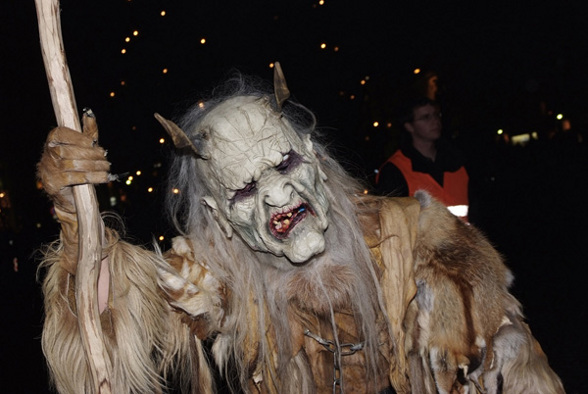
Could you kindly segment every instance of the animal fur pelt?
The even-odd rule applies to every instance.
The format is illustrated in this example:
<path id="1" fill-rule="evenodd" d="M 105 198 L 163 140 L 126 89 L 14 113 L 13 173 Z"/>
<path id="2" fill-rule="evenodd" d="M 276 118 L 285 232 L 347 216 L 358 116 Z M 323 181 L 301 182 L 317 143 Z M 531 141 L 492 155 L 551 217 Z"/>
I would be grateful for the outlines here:
<path id="1" fill-rule="evenodd" d="M 108 229 L 109 248 L 104 251 L 108 255 L 111 283 L 108 307 L 100 316 L 103 329 L 103 338 L 113 366 L 112 393 L 164 393 L 168 385 L 182 387 L 182 392 L 205 393 L 212 392 L 213 383 L 200 341 L 193 339 L 188 326 L 182 323 L 180 314 L 174 311 L 166 301 L 157 284 L 157 267 L 161 264 L 162 256 L 119 240 L 117 232 Z M 46 248 L 43 265 L 39 268 L 48 268 L 43 283 L 45 318 L 42 339 L 42 348 L 47 359 L 53 384 L 60 393 L 93 393 L 91 373 L 83 352 L 76 314 L 74 291 L 74 277 L 65 268 L 61 261 L 64 253 L 62 243 L 56 242 Z"/>
<path id="2" fill-rule="evenodd" d="M 407 313 L 407 345 L 413 391 L 421 393 L 456 393 L 460 392 L 507 393 L 540 392 L 563 393 L 563 387 L 557 375 L 550 369 L 545 356 L 523 320 L 520 304 L 509 292 L 513 277 L 498 253 L 478 230 L 455 217 L 442 205 L 425 192 L 417 192 L 416 196 L 422 207 L 415 250 L 415 278 L 418 289 L 417 294 Z"/>

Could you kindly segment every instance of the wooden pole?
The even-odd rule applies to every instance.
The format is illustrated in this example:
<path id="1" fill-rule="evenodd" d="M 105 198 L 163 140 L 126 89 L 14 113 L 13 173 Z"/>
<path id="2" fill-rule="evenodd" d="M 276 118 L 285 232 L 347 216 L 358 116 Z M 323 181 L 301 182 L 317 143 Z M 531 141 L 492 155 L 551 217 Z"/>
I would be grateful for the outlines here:
<path id="1" fill-rule="evenodd" d="M 104 394 L 112 393 L 110 379 L 112 368 L 102 337 L 97 298 L 97 286 L 101 261 L 103 231 L 94 185 L 80 185 L 74 187 L 73 192 L 78 216 L 79 252 L 75 283 L 75 293 L 79 328 L 88 364 L 94 383 L 94 392 Z M 69 70 L 66 59 L 61 30 L 59 0 L 35 0 L 38 20 L 41 48 L 53 105 L 58 125 L 82 131 Z"/>

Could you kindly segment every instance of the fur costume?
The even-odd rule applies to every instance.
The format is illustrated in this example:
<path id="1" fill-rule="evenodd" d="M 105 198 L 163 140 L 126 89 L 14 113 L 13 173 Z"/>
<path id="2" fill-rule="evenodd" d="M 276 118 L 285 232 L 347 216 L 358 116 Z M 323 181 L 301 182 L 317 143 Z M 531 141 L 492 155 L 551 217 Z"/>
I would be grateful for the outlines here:
<path id="1" fill-rule="evenodd" d="M 300 105 L 281 108 L 283 100 L 251 88 L 238 78 L 237 88 L 216 101 L 206 101 L 202 112 L 196 106 L 176 125 L 168 122 L 166 128 L 186 130 L 183 147 L 176 157 L 170 176 L 171 184 L 180 185 L 180 193 L 169 201 L 168 209 L 181 235 L 173 240 L 172 249 L 162 254 L 128 244 L 109 229 L 107 256 L 110 279 L 108 306 L 101 316 L 106 346 L 114 367 L 112 386 L 115 393 L 164 392 L 178 386 L 182 392 L 214 392 L 212 371 L 216 366 L 232 388 L 250 393 L 377 393 L 391 388 L 399 393 L 470 392 L 526 392 L 532 383 L 562 394 L 563 388 L 524 322 L 518 302 L 508 292 L 511 275 L 499 256 L 478 231 L 460 221 L 424 192 L 416 198 L 386 198 L 364 195 L 360 186 L 311 137 L 314 130 L 314 117 Z M 213 146 L 222 143 L 209 116 L 222 103 L 232 103 L 222 117 L 230 127 L 242 127 L 238 119 L 247 119 L 248 127 L 265 132 L 281 128 L 296 149 L 273 156 L 258 162 L 267 168 L 234 187 L 238 192 L 227 197 L 231 204 L 250 197 L 253 189 L 261 193 L 264 170 L 279 183 L 281 174 L 296 177 L 301 170 L 317 173 L 318 194 L 325 195 L 325 213 L 329 224 L 322 234 L 318 203 L 305 203 L 293 215 L 308 221 L 317 235 L 308 238 L 317 250 L 306 260 L 284 248 L 260 228 L 244 235 L 240 233 L 230 210 L 223 210 L 218 183 L 203 178 L 217 174 L 204 169 Z M 70 259 L 63 261 L 63 243 L 58 242 L 46 253 L 48 272 L 44 285 L 46 315 L 43 346 L 56 388 L 63 393 L 91 392 L 90 373 L 81 351 L 72 288 L 74 282 Z M 290 220 L 280 213 L 272 216 L 274 236 L 283 228 L 289 229 Z M 252 248 L 250 238 L 268 239 L 269 252 Z M 292 189 L 310 202 L 306 189 L 313 184 Z M 210 342 L 214 362 L 206 358 L 205 345 Z M 285 143 L 281 138 L 269 148 Z"/>

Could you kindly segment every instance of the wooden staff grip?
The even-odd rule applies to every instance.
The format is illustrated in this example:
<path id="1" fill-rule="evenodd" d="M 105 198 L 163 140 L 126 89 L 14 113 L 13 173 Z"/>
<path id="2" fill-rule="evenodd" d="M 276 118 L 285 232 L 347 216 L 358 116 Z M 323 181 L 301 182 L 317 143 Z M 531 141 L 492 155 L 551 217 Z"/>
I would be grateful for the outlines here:
<path id="1" fill-rule="evenodd" d="M 94 392 L 104 394 L 111 393 L 110 379 L 112 368 L 103 340 L 98 307 L 97 286 L 101 263 L 103 230 L 94 185 L 80 185 L 73 188 L 74 197 L 78 219 L 79 243 L 79 252 L 75 283 L 75 295 L 80 333 L 90 371 L 94 382 Z M 58 125 L 81 131 L 81 127 L 69 70 L 66 59 L 61 30 L 59 0 L 35 0 L 42 54 L 49 84 L 50 93 Z"/>

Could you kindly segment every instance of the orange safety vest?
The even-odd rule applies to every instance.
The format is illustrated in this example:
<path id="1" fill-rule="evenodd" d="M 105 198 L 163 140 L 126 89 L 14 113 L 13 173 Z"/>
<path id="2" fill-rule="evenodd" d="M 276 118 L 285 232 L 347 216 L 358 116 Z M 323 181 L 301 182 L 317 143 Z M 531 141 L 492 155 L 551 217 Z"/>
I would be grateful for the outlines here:
<path id="1" fill-rule="evenodd" d="M 455 215 L 464 218 L 467 222 L 467 212 L 469 207 L 468 190 L 468 185 L 469 177 L 463 165 L 457 170 L 453 172 L 444 171 L 443 178 L 443 186 L 436 182 L 432 176 L 426 173 L 413 171 L 411 160 L 403 154 L 401 150 L 397 150 L 387 161 L 395 165 L 402 173 L 407 183 L 409 191 L 409 195 L 412 197 L 417 190 L 425 190 L 438 200 L 448 207 Z"/>

